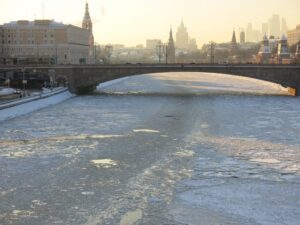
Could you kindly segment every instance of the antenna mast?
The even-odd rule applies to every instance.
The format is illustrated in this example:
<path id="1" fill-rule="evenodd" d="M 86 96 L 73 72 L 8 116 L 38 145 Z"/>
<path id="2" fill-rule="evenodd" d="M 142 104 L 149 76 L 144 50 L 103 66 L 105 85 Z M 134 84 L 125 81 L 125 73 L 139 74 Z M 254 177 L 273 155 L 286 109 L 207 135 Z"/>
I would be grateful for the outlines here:
<path id="1" fill-rule="evenodd" d="M 45 7 L 44 6 L 44 1 L 42 4 L 42 19 L 44 20 L 45 19 L 44 16 Z"/>

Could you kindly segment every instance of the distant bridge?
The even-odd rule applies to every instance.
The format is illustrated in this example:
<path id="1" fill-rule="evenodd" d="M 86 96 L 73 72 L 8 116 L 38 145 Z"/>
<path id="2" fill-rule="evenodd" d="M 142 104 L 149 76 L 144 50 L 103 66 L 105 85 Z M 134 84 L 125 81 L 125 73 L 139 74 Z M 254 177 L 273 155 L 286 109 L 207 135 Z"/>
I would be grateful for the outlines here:
<path id="1" fill-rule="evenodd" d="M 53 76 L 57 79 L 65 78 L 68 82 L 69 88 L 71 92 L 79 95 L 89 93 L 93 91 L 99 83 L 129 76 L 148 74 L 153 73 L 176 72 L 195 72 L 218 73 L 252 78 L 276 83 L 288 88 L 293 96 L 300 96 L 300 65 L 280 65 L 276 64 L 272 65 L 268 64 L 126 64 L 124 65 L 68 65 L 24 66 L 5 66 L 0 67 L 0 73 L 5 73 L 5 71 L 23 69 L 26 71 L 39 71 L 44 74 L 49 74 L 49 76 Z"/>

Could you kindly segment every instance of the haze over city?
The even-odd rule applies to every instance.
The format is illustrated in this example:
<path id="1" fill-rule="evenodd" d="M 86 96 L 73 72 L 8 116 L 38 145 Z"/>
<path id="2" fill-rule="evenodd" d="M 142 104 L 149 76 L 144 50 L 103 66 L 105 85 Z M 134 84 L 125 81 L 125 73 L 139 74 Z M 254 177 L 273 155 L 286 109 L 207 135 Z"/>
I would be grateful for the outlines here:
<path id="1" fill-rule="evenodd" d="M 0 225 L 164 225 L 228 225 L 232 224 L 251 225 L 271 225 L 278 224 L 299 225 L 300 217 L 300 15 L 300 0 L 0 0 L 1 11 L 0 16 Z"/>
<path id="2" fill-rule="evenodd" d="M 237 30 L 241 27 L 245 27 L 248 22 L 252 22 L 254 28 L 260 29 L 262 23 L 267 21 L 274 14 L 279 14 L 286 19 L 289 28 L 294 28 L 300 20 L 300 15 L 298 11 L 300 4 L 300 0 L 267 0 L 263 1 L 259 0 L 244 1 L 238 0 L 212 0 L 208 1 L 204 0 L 188 0 L 184 1 L 178 0 L 166 0 L 162 1 L 156 0 L 128 0 L 124 1 L 112 0 L 105 0 L 99 1 L 93 0 L 89 0 L 90 12 L 92 18 L 95 41 L 99 43 L 121 43 L 127 46 L 134 46 L 138 44 L 145 44 L 146 38 L 159 38 L 167 41 L 169 27 L 172 26 L 176 30 L 182 18 L 187 27 L 190 36 L 196 38 L 199 47 L 212 40 L 219 42 L 229 41 L 231 37 L 233 28 Z M 24 19 L 31 20 L 44 18 L 51 19 L 80 26 L 84 10 L 85 0 L 76 1 L 68 0 L 63 1 L 55 0 L 48 1 L 36 0 L 25 1 L 19 0 L 0 0 L 1 8 L 0 23 L 4 23 Z"/>

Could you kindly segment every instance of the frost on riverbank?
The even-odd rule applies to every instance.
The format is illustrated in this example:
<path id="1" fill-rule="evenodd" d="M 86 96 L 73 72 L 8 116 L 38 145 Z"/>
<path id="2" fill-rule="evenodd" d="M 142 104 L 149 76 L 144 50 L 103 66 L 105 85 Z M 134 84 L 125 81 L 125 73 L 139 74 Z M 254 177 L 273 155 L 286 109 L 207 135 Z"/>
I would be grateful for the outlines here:
<path id="1" fill-rule="evenodd" d="M 47 107 L 51 105 L 54 105 L 64 101 L 72 97 L 73 96 L 70 92 L 66 91 L 43 99 L 36 100 L 22 104 L 18 105 L 8 108 L 0 110 L 0 122 L 19 116 L 24 115 L 31 112 Z"/>

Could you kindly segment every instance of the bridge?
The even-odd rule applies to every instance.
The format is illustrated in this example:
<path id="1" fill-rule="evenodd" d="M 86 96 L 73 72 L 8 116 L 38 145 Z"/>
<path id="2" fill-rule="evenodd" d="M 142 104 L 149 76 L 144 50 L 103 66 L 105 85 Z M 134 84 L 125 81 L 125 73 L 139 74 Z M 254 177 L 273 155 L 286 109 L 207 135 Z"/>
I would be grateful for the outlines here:
<path id="1" fill-rule="evenodd" d="M 195 72 L 218 73 L 252 78 L 272 82 L 289 88 L 290 93 L 295 96 L 300 96 L 300 65 L 264 64 L 127 64 L 123 65 L 53 65 L 39 66 L 35 65 L 27 66 L 4 66 L 0 67 L 0 74 L 10 70 L 37 71 L 50 76 L 54 76 L 56 80 L 64 78 L 68 81 L 69 88 L 71 92 L 80 95 L 89 93 L 95 90 L 96 86 L 100 83 L 124 77 L 154 73 L 177 72 Z"/>

